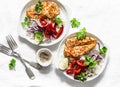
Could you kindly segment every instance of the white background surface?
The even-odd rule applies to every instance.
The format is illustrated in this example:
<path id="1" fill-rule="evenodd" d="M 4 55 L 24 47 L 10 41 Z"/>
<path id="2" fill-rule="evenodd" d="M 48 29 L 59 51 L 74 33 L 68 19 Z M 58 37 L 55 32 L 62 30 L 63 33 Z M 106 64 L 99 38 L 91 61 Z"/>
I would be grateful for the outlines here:
<path id="1" fill-rule="evenodd" d="M 71 18 L 75 17 L 79 19 L 81 23 L 81 27 L 86 27 L 88 32 L 90 32 L 96 35 L 101 38 L 104 42 L 108 44 L 110 52 L 109 55 L 109 62 L 106 69 L 105 70 L 99 77 L 92 81 L 85 83 L 81 83 L 75 82 L 65 77 L 60 72 L 55 69 L 54 62 L 53 62 L 52 66 L 47 69 L 42 70 L 38 71 L 34 69 L 31 66 L 31 68 L 35 74 L 36 78 L 35 80 L 30 80 L 26 74 L 24 70 L 24 68 L 22 64 L 17 60 L 16 70 L 14 71 L 10 71 L 8 67 L 9 61 L 13 58 L 0 53 L 0 87 L 114 87 L 120 87 L 120 67 L 119 69 L 120 63 L 120 57 L 119 59 L 120 53 L 119 54 L 120 44 L 120 38 L 119 40 L 120 34 L 120 0 L 59 0 L 63 3 L 65 3 L 70 7 L 71 15 L 70 13 Z M 36 51 L 42 47 L 35 46 L 23 39 L 18 37 L 17 31 L 17 27 L 21 10 L 24 6 L 30 0 L 0 0 L 0 43 L 7 45 L 7 43 L 5 39 L 5 36 L 11 33 L 12 34 L 19 45 L 19 49 L 22 56 L 28 60 L 35 61 L 36 61 L 35 56 Z M 56 51 L 58 47 L 59 43 L 55 45 L 47 48 L 53 51 L 54 54 L 56 54 Z M 80 30 L 78 29 L 72 29 L 68 30 L 70 31 L 69 33 Z M 56 60 L 57 60 L 57 56 L 54 55 L 55 61 Z"/>

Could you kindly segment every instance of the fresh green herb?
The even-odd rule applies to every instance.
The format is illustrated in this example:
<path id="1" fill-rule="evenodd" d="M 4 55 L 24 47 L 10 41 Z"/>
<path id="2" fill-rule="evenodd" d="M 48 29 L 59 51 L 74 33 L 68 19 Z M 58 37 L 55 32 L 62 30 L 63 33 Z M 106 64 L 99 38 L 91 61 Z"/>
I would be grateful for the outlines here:
<path id="1" fill-rule="evenodd" d="M 85 58 L 86 59 L 85 63 L 88 67 L 88 69 L 91 69 L 95 67 L 98 63 L 98 62 L 88 55 L 86 55 Z"/>
<path id="2" fill-rule="evenodd" d="M 63 23 L 64 22 L 60 19 L 62 18 L 56 17 L 54 19 L 57 25 L 62 25 Z"/>
<path id="3" fill-rule="evenodd" d="M 90 63 L 88 69 L 91 69 L 95 67 L 98 63 L 97 61 L 94 61 Z"/>
<path id="4" fill-rule="evenodd" d="M 9 64 L 9 69 L 11 70 L 15 70 L 16 60 L 14 59 L 12 59 Z"/>
<path id="5" fill-rule="evenodd" d="M 86 78 L 86 74 L 87 73 L 84 72 L 80 73 L 80 75 L 76 75 L 75 74 L 74 79 L 79 80 L 83 82 L 87 80 Z"/>
<path id="6" fill-rule="evenodd" d="M 74 18 L 70 21 L 71 23 L 72 28 L 74 28 L 79 27 L 80 23 L 76 18 Z"/>
<path id="7" fill-rule="evenodd" d="M 101 54 L 105 55 L 108 49 L 106 48 L 108 47 L 103 46 L 105 47 L 103 47 L 100 49 L 99 50 Z"/>
<path id="8" fill-rule="evenodd" d="M 89 61 L 85 61 L 84 63 L 85 65 L 89 65 L 91 63 Z"/>
<path id="9" fill-rule="evenodd" d="M 81 31 L 77 33 L 77 39 L 80 40 L 84 39 L 86 35 L 86 28 L 84 26 L 84 28 L 80 30 Z"/>
<path id="10" fill-rule="evenodd" d="M 39 13 L 42 9 L 42 5 L 40 0 L 39 0 L 36 5 L 35 7 L 35 11 Z"/>
<path id="11" fill-rule="evenodd" d="M 24 29 L 25 27 L 26 26 L 30 26 L 31 22 L 30 22 L 28 17 L 25 17 L 23 22 L 21 24 Z"/>
<path id="12" fill-rule="evenodd" d="M 43 33 L 41 32 L 35 32 L 35 39 L 37 42 L 41 42 L 43 38 Z"/>

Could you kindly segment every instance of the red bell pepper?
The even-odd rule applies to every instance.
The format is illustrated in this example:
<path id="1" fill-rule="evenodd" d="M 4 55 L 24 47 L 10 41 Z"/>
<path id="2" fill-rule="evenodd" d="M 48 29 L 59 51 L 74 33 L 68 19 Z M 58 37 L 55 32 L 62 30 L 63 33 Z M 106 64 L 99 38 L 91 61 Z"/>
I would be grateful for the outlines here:
<path id="1" fill-rule="evenodd" d="M 58 39 L 61 35 L 63 32 L 63 30 L 64 26 L 62 24 L 62 27 L 60 27 L 59 31 L 58 31 L 56 36 L 55 39 Z"/>
<path id="2" fill-rule="evenodd" d="M 47 23 L 47 19 L 42 17 L 41 16 L 40 21 L 41 25 L 44 27 Z"/>
<path id="3" fill-rule="evenodd" d="M 84 60 L 77 60 L 77 64 L 82 67 L 83 67 L 87 66 L 84 64 Z"/>
<path id="4" fill-rule="evenodd" d="M 52 38 L 58 39 L 61 35 L 63 31 L 64 26 L 62 25 L 57 33 L 56 29 L 56 25 L 57 26 L 55 22 L 52 20 L 51 19 L 49 23 L 46 27 L 45 25 L 44 34 L 46 38 L 54 37 Z M 41 18 L 41 21 L 45 21 L 45 19 L 43 18 Z"/>
<path id="5" fill-rule="evenodd" d="M 66 70 L 66 73 L 70 75 L 73 74 L 74 74 L 74 69 L 70 68 L 71 69 Z"/>
<path id="6" fill-rule="evenodd" d="M 75 75 L 80 74 L 81 70 L 81 68 L 77 69 L 74 69 L 74 71 Z"/>

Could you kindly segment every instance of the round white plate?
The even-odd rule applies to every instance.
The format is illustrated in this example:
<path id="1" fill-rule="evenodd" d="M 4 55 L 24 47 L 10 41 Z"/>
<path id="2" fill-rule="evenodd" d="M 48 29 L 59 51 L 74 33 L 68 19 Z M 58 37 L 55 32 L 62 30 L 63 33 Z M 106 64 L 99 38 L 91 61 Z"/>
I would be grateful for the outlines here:
<path id="1" fill-rule="evenodd" d="M 57 54 L 58 57 L 55 62 L 56 62 L 56 66 L 58 70 L 59 68 L 59 64 L 62 59 L 63 57 L 64 59 L 64 52 L 63 54 L 64 50 L 65 42 L 67 39 L 68 38 L 76 36 L 77 31 L 76 33 L 75 31 L 75 33 L 73 33 L 64 38 L 61 42 L 58 49 Z M 106 55 L 102 61 L 100 62 L 100 66 L 101 68 L 96 72 L 98 73 L 93 76 L 87 79 L 85 82 L 92 80 L 99 76 L 104 70 L 106 65 L 107 65 L 108 57 L 108 50 L 106 54 Z M 91 36 L 97 39 L 97 40 L 100 44 L 102 46 L 106 46 L 106 44 L 105 44 L 96 36 L 90 33 L 87 33 L 87 36 Z M 77 81 L 79 80 L 75 80 L 72 76 L 68 75 L 67 75 L 65 71 L 62 71 L 60 70 L 65 76 L 75 81 Z M 80 82 L 81 81 L 79 81 L 79 82 Z"/>
<path id="2" fill-rule="evenodd" d="M 66 5 L 63 5 L 65 4 L 58 2 L 60 1 L 54 0 L 50 0 L 56 2 L 58 5 L 60 9 L 60 13 L 59 17 L 62 18 L 62 19 L 64 23 L 64 29 L 62 34 L 58 39 L 46 41 L 39 44 L 39 46 L 48 46 L 53 45 L 57 43 L 61 40 L 62 40 L 64 36 L 68 33 L 69 29 L 69 14 L 68 16 L 69 12 L 68 13 L 69 9 Z M 26 36 L 26 31 L 22 28 L 21 23 L 24 19 L 24 18 L 26 15 L 26 10 L 31 7 L 31 6 L 36 4 L 38 0 L 32 0 L 26 4 L 21 13 L 20 18 L 18 29 L 18 32 L 19 36 L 23 38 L 36 45 L 37 45 L 35 41 L 35 40 L 30 39 L 30 37 Z M 46 0 L 40 0 L 43 1 L 48 1 Z"/>

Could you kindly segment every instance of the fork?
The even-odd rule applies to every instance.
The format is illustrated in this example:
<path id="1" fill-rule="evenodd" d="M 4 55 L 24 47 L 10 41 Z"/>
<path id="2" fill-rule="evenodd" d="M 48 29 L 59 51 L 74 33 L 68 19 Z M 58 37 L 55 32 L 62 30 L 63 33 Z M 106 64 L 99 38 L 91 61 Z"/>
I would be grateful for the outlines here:
<path id="1" fill-rule="evenodd" d="M 15 53 L 17 52 L 12 52 L 12 50 L 6 46 L 5 46 L 1 44 L 0 45 L 0 52 L 1 52 L 9 56 L 12 56 L 20 60 L 20 57 L 19 59 L 18 54 Z M 24 59 L 23 58 L 24 61 L 34 68 L 38 70 L 40 70 L 42 68 L 39 64 L 34 62 L 30 62 Z"/>
<path id="2" fill-rule="evenodd" d="M 11 35 L 7 35 L 9 36 L 6 36 L 6 39 L 14 55 L 14 53 L 16 53 L 18 57 L 19 57 L 22 64 L 24 65 L 25 69 L 26 72 L 29 77 L 29 78 L 33 80 L 35 77 L 31 69 L 27 67 L 27 66 L 23 60 L 20 54 L 16 52 L 13 51 L 19 46 L 17 44 Z"/>

